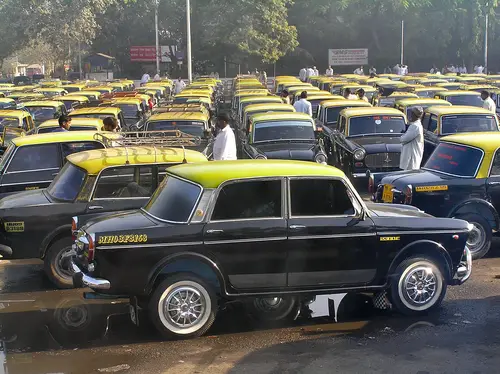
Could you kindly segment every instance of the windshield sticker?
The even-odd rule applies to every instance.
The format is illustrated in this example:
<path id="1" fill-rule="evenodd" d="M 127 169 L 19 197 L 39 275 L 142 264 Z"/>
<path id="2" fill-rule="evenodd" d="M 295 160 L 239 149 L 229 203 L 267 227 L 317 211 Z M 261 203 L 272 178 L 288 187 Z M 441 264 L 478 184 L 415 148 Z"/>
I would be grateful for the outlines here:
<path id="1" fill-rule="evenodd" d="M 383 122 L 381 120 L 377 120 L 374 122 L 378 125 L 379 125 Z"/>
<path id="2" fill-rule="evenodd" d="M 138 243 L 143 243 L 147 242 L 148 238 L 147 235 L 143 234 L 139 235 L 135 234 L 136 235 L 118 235 L 106 236 L 102 236 L 98 238 L 98 244 L 117 244 Z"/>
<path id="3" fill-rule="evenodd" d="M 448 186 L 446 185 L 442 185 L 438 186 L 426 186 L 416 187 L 416 192 L 429 192 L 442 191 L 446 191 L 448 190 Z"/>
<path id="4" fill-rule="evenodd" d="M 8 232 L 25 232 L 24 221 L 19 221 L 21 222 L 6 222 L 4 223 L 5 231 Z"/>

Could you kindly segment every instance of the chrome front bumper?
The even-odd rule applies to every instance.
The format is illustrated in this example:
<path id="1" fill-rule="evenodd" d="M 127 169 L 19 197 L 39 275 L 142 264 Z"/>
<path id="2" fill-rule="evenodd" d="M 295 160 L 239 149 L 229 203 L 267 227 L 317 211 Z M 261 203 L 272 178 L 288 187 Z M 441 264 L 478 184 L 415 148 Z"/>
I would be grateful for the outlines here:
<path id="1" fill-rule="evenodd" d="M 459 285 L 460 285 L 464 283 L 470 278 L 472 271 L 472 256 L 470 250 L 466 247 L 464 252 L 464 257 L 460 263 L 460 264 L 456 272 L 457 282 L 455 282 Z"/>
<path id="2" fill-rule="evenodd" d="M 73 283 L 75 287 L 85 286 L 95 290 L 106 290 L 110 289 L 110 282 L 104 279 L 94 278 L 84 273 L 76 263 L 71 258 L 70 263 L 70 268 L 73 274 Z"/>

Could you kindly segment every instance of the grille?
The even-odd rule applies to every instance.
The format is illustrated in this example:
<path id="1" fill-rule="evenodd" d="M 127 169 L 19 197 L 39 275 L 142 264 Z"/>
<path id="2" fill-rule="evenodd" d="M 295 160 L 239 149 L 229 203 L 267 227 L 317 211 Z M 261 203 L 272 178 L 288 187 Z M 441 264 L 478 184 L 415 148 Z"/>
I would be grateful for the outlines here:
<path id="1" fill-rule="evenodd" d="M 377 153 L 373 154 L 370 154 L 365 157 L 365 164 L 367 168 L 380 168 L 384 169 L 389 168 L 395 168 L 399 167 L 400 159 L 400 153 Z"/>

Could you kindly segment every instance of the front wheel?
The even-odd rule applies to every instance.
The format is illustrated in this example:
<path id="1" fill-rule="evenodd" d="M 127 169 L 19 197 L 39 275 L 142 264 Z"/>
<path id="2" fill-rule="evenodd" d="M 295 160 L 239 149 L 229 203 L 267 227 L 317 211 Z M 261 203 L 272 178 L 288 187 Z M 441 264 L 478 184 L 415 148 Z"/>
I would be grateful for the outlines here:
<path id="1" fill-rule="evenodd" d="M 407 315 L 414 315 L 423 314 L 437 308 L 441 303 L 446 294 L 447 286 L 447 281 L 441 266 L 439 262 L 429 257 L 410 257 L 402 262 L 397 268 L 390 289 L 391 300 L 396 310 Z"/>
<path id="2" fill-rule="evenodd" d="M 477 260 L 485 256 L 489 251 L 491 247 L 492 239 L 492 232 L 491 227 L 486 220 L 482 217 L 478 215 L 474 214 L 466 214 L 455 218 L 461 219 L 467 221 L 472 225 L 472 229 L 470 233 L 469 237 L 467 241 L 467 246 L 471 253 L 473 260 Z"/>
<path id="3" fill-rule="evenodd" d="M 58 240 L 49 247 L 45 255 L 44 262 L 44 269 L 46 274 L 52 282 L 54 284 L 59 288 L 63 289 L 72 288 L 73 286 L 72 274 L 69 268 L 69 262 L 71 258 L 72 250 L 70 238 L 63 238 Z"/>
<path id="4" fill-rule="evenodd" d="M 215 320 L 218 307 L 218 302 L 214 290 L 203 280 L 195 276 L 188 274 L 178 274 L 167 279 L 158 286 L 151 297 L 148 308 L 152 322 L 162 335 L 168 338 L 189 338 L 198 337 L 204 334 L 212 325 Z"/>

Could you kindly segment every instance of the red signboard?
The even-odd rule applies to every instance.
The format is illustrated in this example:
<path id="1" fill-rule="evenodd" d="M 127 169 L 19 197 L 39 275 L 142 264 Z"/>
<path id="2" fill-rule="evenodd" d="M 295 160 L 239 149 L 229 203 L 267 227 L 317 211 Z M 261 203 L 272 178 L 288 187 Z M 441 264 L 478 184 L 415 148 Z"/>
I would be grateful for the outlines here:
<path id="1" fill-rule="evenodd" d="M 143 62 L 147 61 L 148 62 L 155 61 L 156 59 L 156 47 L 154 46 L 133 46 L 131 47 L 130 48 L 130 56 L 131 62 Z"/>

